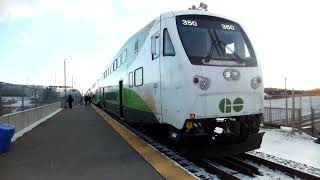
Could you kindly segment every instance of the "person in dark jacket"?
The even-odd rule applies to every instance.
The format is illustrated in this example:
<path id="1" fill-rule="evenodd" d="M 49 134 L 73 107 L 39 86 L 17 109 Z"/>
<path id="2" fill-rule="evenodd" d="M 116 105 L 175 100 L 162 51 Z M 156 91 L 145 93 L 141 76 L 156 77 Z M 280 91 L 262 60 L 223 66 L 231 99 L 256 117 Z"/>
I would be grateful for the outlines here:
<path id="1" fill-rule="evenodd" d="M 72 104 L 74 100 L 73 99 L 71 95 L 69 95 L 67 99 L 68 104 L 70 109 L 72 109 Z"/>
<path id="2" fill-rule="evenodd" d="M 92 100 L 90 94 L 88 97 L 89 107 L 91 104 Z"/>
<path id="3" fill-rule="evenodd" d="M 84 98 L 85 102 L 85 106 L 87 106 L 88 102 L 88 96 L 86 94 Z"/>

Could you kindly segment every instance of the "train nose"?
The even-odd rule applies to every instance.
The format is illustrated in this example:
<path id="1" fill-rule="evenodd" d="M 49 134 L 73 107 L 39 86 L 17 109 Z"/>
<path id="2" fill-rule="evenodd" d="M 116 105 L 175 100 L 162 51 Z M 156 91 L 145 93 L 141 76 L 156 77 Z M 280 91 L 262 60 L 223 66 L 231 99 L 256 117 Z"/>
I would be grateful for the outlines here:
<path id="1" fill-rule="evenodd" d="M 208 94 L 199 98 L 198 98 L 197 102 L 202 108 L 204 110 L 202 116 L 206 118 L 219 117 L 224 117 L 237 116 L 253 114 L 260 114 L 262 111 L 263 102 L 262 101 L 259 93 L 232 93 L 223 95 L 217 94 Z"/>
<path id="2" fill-rule="evenodd" d="M 222 67 L 218 67 L 213 72 L 212 67 L 202 67 L 195 70 L 195 75 L 192 76 L 193 89 L 196 94 L 195 95 L 191 112 L 196 113 L 196 118 L 200 117 L 201 118 L 223 117 L 238 116 L 252 114 L 260 114 L 263 110 L 263 86 L 261 74 L 258 68 L 252 68 Z"/>

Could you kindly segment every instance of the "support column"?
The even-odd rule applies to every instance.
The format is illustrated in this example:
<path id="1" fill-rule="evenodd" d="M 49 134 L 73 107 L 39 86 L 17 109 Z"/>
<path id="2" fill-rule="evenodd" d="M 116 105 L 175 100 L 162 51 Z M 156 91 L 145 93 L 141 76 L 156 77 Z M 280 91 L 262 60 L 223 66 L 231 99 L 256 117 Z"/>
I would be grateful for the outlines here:
<path id="1" fill-rule="evenodd" d="M 314 110 L 311 106 L 311 132 L 312 136 L 315 136 L 314 127 Z"/>
<path id="2" fill-rule="evenodd" d="M 295 109 L 296 111 L 295 106 L 295 99 L 294 99 L 295 97 L 294 93 L 294 89 L 292 89 L 292 118 L 291 116 L 292 124 L 292 130 L 294 130 L 295 126 L 295 116 L 296 118 L 295 114 L 296 115 Z"/>

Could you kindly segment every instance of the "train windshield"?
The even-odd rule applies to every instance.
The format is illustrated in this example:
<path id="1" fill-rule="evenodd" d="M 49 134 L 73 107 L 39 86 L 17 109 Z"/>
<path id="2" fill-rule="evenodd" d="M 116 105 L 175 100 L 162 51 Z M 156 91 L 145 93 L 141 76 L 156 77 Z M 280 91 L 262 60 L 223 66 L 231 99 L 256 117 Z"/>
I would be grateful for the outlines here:
<path id="1" fill-rule="evenodd" d="M 199 65 L 233 66 L 257 66 L 256 58 L 252 47 L 249 40 L 242 29 L 237 23 L 224 19 L 215 17 L 199 15 L 183 15 L 176 18 L 179 35 L 184 48 L 192 64 Z"/>

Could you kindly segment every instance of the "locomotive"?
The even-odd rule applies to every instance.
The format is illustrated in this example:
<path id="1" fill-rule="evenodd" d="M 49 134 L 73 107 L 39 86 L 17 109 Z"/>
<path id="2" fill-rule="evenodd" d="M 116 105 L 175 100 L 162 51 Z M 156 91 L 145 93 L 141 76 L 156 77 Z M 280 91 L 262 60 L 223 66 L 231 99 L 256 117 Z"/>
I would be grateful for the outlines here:
<path id="1" fill-rule="evenodd" d="M 259 127 L 263 117 L 263 84 L 261 68 L 253 47 L 242 26 L 229 18 L 205 11 L 189 10 L 163 13 L 129 38 L 113 59 L 111 64 L 107 66 L 99 79 L 93 84 L 88 93 L 92 98 L 94 103 L 130 123 L 156 127 L 165 127 L 165 132 L 172 141 L 191 144 L 188 149 L 192 151 L 197 151 L 207 156 L 216 156 L 222 154 L 236 154 L 256 149 L 260 147 L 262 141 L 263 133 L 259 133 Z"/>

